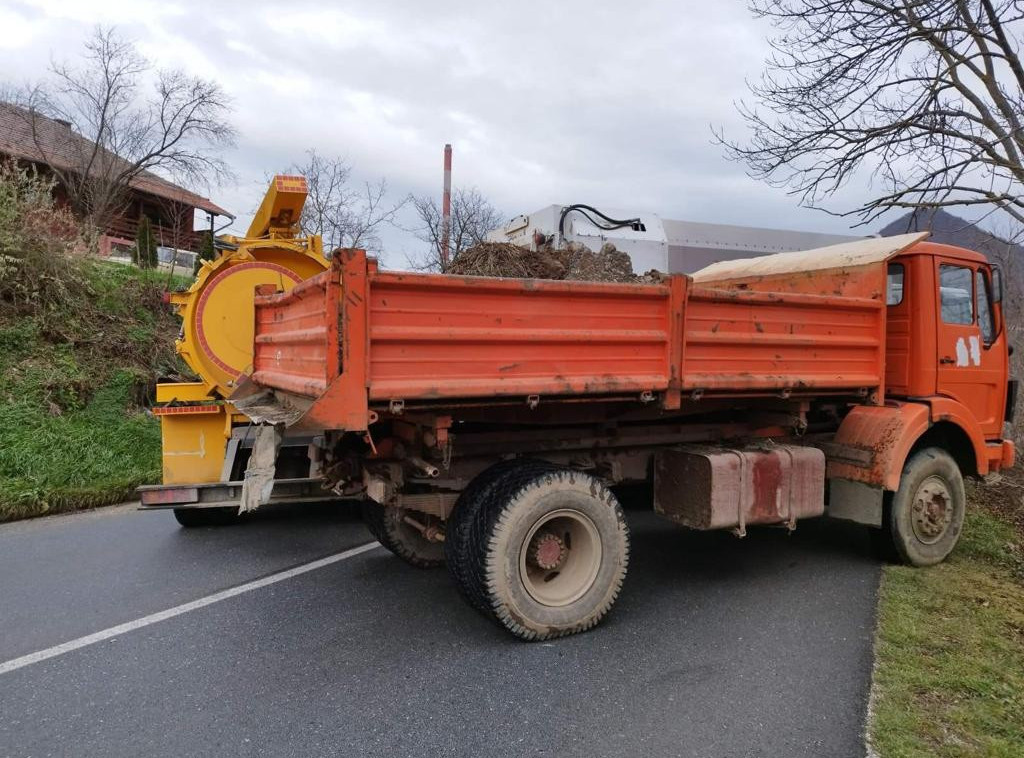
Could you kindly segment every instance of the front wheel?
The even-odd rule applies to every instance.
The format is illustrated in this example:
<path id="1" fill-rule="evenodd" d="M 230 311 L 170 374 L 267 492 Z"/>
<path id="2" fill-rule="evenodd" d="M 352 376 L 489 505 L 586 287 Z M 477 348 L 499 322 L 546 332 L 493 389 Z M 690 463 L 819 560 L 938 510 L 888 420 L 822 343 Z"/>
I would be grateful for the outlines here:
<path id="1" fill-rule="evenodd" d="M 904 466 L 898 490 L 893 494 L 883 522 L 883 534 L 899 561 L 916 566 L 927 566 L 937 564 L 946 558 L 955 547 L 962 531 L 966 507 L 966 497 L 962 475 L 956 463 L 948 453 L 939 448 L 925 448 L 913 454 Z"/>
<path id="2" fill-rule="evenodd" d="M 615 603 L 625 577 L 629 555 L 629 531 L 621 508 L 613 493 L 596 478 L 581 472 L 563 469 L 544 470 L 527 468 L 501 476 L 481 509 L 471 533 L 471 555 L 481 566 L 487 611 L 513 635 L 526 640 L 542 640 L 585 631 L 596 625 Z"/>

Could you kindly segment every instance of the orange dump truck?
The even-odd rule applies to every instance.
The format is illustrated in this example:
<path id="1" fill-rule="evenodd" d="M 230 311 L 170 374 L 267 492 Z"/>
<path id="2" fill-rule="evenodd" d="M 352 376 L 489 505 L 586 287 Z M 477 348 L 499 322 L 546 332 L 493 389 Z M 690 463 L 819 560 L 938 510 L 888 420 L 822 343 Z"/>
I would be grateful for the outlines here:
<path id="1" fill-rule="evenodd" d="M 824 514 L 866 524 L 879 548 L 908 564 L 929 565 L 945 559 L 958 540 L 965 513 L 964 475 L 979 477 L 1013 464 L 1014 448 L 1003 431 L 1013 405 L 999 271 L 975 252 L 923 241 L 921 234 L 866 240 L 816 250 L 715 264 L 691 276 L 674 275 L 657 284 L 618 284 L 464 277 L 382 271 L 358 249 L 340 252 L 331 269 L 279 294 L 264 286 L 257 297 L 253 371 L 231 398 L 235 407 L 260 424 L 241 509 L 255 508 L 268 497 L 276 447 L 286 434 L 316 434 L 321 468 L 336 494 L 363 498 L 366 524 L 383 545 L 415 567 L 446 565 L 465 599 L 522 639 L 542 639 L 587 630 L 604 617 L 620 591 L 629 558 L 628 526 L 612 488 L 623 483 L 650 482 L 654 511 L 688 528 L 745 530 L 755 524 L 784 525 Z"/>

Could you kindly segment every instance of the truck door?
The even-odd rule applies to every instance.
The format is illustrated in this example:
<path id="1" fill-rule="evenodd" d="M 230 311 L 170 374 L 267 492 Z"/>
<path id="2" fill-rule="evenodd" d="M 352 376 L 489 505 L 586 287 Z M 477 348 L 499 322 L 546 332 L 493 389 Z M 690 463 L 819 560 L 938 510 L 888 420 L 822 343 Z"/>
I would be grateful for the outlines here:
<path id="1" fill-rule="evenodd" d="M 998 312 L 993 302 L 990 272 L 987 266 L 960 260 L 936 257 L 938 298 L 940 312 L 937 321 L 937 394 L 957 400 L 972 412 L 987 437 L 1001 435 L 1005 397 L 1005 335 L 997 318 Z"/>

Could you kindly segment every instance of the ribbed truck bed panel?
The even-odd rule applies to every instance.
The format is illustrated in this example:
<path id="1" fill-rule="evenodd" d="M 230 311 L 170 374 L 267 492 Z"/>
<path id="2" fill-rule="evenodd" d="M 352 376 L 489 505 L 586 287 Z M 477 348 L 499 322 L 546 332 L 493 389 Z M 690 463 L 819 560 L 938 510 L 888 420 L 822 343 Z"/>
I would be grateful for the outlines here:
<path id="1" fill-rule="evenodd" d="M 877 388 L 880 383 L 885 343 L 884 305 L 871 298 L 727 291 L 692 287 L 687 298 L 682 371 L 684 390 L 808 389 Z"/>
<path id="2" fill-rule="evenodd" d="M 668 291 L 666 287 L 539 282 L 528 288 L 512 280 L 391 274 L 385 273 L 372 280 L 370 291 L 369 399 L 440 398 L 542 394 L 553 395 L 660 390 L 667 387 L 670 331 Z"/>
<path id="3" fill-rule="evenodd" d="M 858 278 L 858 295 L 750 292 L 699 287 L 680 274 L 659 285 L 498 279 L 381 271 L 359 251 L 346 251 L 329 271 L 295 287 L 290 293 L 257 296 L 253 381 L 258 386 L 311 400 L 317 425 L 335 429 L 330 419 L 344 417 L 350 425 L 361 411 L 392 402 L 485 402 L 490 398 L 541 396 L 587 400 L 652 393 L 666 408 L 679 407 L 680 396 L 773 394 L 816 390 L 882 397 L 885 329 L 884 264 Z M 864 297 L 864 276 L 876 275 L 878 297 Z"/>

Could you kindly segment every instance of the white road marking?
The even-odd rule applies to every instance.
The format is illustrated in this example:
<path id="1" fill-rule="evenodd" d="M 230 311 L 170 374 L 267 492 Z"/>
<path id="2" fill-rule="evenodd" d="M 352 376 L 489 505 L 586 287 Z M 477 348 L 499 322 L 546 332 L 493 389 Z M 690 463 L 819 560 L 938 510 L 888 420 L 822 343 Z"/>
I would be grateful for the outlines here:
<path id="1" fill-rule="evenodd" d="M 319 569 L 361 554 L 380 546 L 378 542 L 372 542 L 283 571 L 162 611 L 11 660 L 0 663 L 0 675 L 154 624 L 219 602 L 264 587 Z"/>

